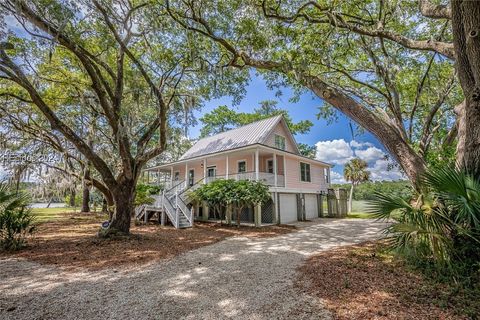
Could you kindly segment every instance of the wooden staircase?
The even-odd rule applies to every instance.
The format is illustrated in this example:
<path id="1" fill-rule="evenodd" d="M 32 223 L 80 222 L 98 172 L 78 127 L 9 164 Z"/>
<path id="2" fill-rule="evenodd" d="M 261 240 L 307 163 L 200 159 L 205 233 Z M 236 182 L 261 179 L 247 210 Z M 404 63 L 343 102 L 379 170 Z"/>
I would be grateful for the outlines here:
<path id="1" fill-rule="evenodd" d="M 188 196 L 187 190 L 192 190 L 200 182 L 198 182 L 193 186 L 189 187 L 184 181 L 177 182 L 164 191 L 161 196 L 153 196 L 156 198 L 154 204 L 150 205 L 142 205 L 135 208 L 135 217 L 137 221 L 142 221 L 146 222 L 157 213 L 163 226 L 164 225 L 167 217 L 174 227 L 178 229 L 192 227 L 193 225 L 193 209 L 189 209 L 188 205 L 191 201 Z"/>

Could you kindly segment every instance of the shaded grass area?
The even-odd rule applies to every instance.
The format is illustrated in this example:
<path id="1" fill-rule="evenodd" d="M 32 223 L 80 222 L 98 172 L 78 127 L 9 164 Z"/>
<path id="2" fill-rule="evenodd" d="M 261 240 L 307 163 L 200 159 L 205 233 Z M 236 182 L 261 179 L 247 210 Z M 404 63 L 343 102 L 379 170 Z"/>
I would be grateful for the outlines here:
<path id="1" fill-rule="evenodd" d="M 373 215 L 368 213 L 358 212 L 352 212 L 347 215 L 347 218 L 362 219 L 374 219 Z"/>
<path id="2" fill-rule="evenodd" d="M 270 237 L 295 231 L 295 226 L 272 226 L 263 228 L 226 226 L 215 223 L 195 223 L 194 228 L 176 229 L 171 226 L 161 226 L 155 223 L 136 226 L 132 223 L 131 236 L 114 239 L 101 239 L 96 236 L 102 222 L 106 220 L 108 216 L 101 214 L 69 213 L 58 213 L 59 218 L 39 224 L 36 232 L 33 238 L 29 239 L 27 248 L 13 253 L 0 253 L 0 258 L 5 257 L 23 258 L 43 264 L 53 264 L 66 269 L 84 268 L 93 270 L 111 267 L 119 268 L 134 265 L 146 264 L 161 259 L 170 258 L 187 251 L 217 242 L 231 236 L 262 237 Z"/>
<path id="3" fill-rule="evenodd" d="M 31 208 L 32 212 L 35 216 L 35 222 L 41 223 L 58 220 L 64 219 L 68 219 L 68 214 L 80 211 L 78 208 L 68 207 L 53 207 L 51 208 Z"/>
<path id="4" fill-rule="evenodd" d="M 362 219 L 373 219 L 373 218 L 372 214 L 368 213 L 368 201 L 362 200 L 354 200 L 352 204 L 352 212 L 346 216 L 349 218 Z"/>
<path id="5" fill-rule="evenodd" d="M 452 284 L 439 283 L 425 277 L 411 268 L 402 260 L 395 258 L 385 250 L 385 245 L 381 242 L 370 242 L 359 245 L 342 247 L 337 249 L 327 251 L 310 258 L 299 270 L 299 277 L 295 283 L 298 287 L 320 298 L 334 315 L 335 319 L 477 319 L 480 312 L 480 289 L 465 289 Z"/>

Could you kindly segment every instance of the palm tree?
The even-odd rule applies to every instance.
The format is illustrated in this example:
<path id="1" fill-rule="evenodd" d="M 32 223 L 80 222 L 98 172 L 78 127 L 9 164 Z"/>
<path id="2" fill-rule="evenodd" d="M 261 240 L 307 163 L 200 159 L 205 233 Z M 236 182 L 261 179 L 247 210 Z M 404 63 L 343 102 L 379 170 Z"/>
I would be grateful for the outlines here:
<path id="1" fill-rule="evenodd" d="M 375 193 L 375 199 L 369 202 L 369 211 L 377 218 L 390 221 L 385 231 L 393 249 L 421 261 L 431 261 L 437 266 L 443 268 L 448 267 L 446 271 L 460 272 L 467 275 L 478 273 L 480 255 L 480 181 L 470 174 L 449 167 L 430 169 L 420 180 L 421 194 L 413 195 L 411 199 L 407 199 L 394 195 Z"/>
<path id="2" fill-rule="evenodd" d="M 352 210 L 352 206 L 353 192 L 354 187 L 363 182 L 368 181 L 370 176 L 370 171 L 366 170 L 368 166 L 367 162 L 358 158 L 354 158 L 347 163 L 344 168 L 344 176 L 345 180 L 351 182 L 351 188 L 349 198 L 348 210 L 349 214 Z"/>

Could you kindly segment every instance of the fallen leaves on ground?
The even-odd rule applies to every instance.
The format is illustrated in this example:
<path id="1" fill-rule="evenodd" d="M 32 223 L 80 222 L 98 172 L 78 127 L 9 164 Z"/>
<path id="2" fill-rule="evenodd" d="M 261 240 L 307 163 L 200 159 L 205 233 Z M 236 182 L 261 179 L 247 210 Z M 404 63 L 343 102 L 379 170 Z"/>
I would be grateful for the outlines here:
<path id="1" fill-rule="evenodd" d="M 370 242 L 361 245 L 349 246 L 323 252 L 308 259 L 304 265 L 299 268 L 299 277 L 296 282 L 299 289 L 320 298 L 334 315 L 335 319 L 343 320 L 366 319 L 468 319 L 468 316 L 462 316 L 465 306 L 459 293 L 443 284 L 435 283 L 431 280 L 425 279 L 421 274 L 408 268 L 402 260 L 394 259 L 391 255 L 383 254 L 381 242 Z M 464 301 L 471 299 L 463 296 Z"/>
<path id="2" fill-rule="evenodd" d="M 23 258 L 44 264 L 53 264 L 66 269 L 83 268 L 94 270 L 110 267 L 118 268 L 126 266 L 146 264 L 161 259 L 168 259 L 184 252 L 217 242 L 232 236 L 259 237 L 270 237 L 295 231 L 295 227 L 289 226 L 272 226 L 260 228 L 228 226 L 215 223 L 195 223 L 194 228 L 176 229 L 171 226 L 162 226 L 153 223 L 131 227 L 131 236 L 117 239 L 100 239 L 96 235 L 100 227 L 100 223 L 105 220 L 105 216 L 98 214 L 65 214 L 65 218 L 56 221 L 40 224 L 33 239 L 30 239 L 26 248 L 14 253 L 0 253 L 0 257 L 12 257 Z"/>

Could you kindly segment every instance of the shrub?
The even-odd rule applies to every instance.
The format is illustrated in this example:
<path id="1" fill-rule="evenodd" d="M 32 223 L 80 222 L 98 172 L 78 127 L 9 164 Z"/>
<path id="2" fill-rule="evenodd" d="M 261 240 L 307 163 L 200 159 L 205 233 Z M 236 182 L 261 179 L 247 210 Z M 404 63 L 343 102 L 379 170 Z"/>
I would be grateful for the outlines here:
<path id="1" fill-rule="evenodd" d="M 193 198 L 199 201 L 205 201 L 208 205 L 213 207 L 218 213 L 221 207 L 228 205 L 232 205 L 234 210 L 236 211 L 237 225 L 240 225 L 240 216 L 243 208 L 254 205 L 261 204 L 267 201 L 270 197 L 267 186 L 260 182 L 245 180 L 236 181 L 228 179 L 227 180 L 220 179 L 204 185 L 191 193 Z"/>
<path id="2" fill-rule="evenodd" d="M 428 171 L 421 180 L 421 194 L 416 195 L 408 201 L 399 196 L 375 193 L 375 199 L 370 202 L 370 211 L 381 219 L 390 219 L 394 221 L 385 230 L 391 246 L 396 251 L 413 260 L 425 269 L 434 270 L 439 275 L 470 281 L 477 277 L 480 270 L 480 182 L 467 173 L 450 168 L 438 168 Z"/>
<path id="3" fill-rule="evenodd" d="M 17 194 L 9 191 L 5 184 L 0 184 L 0 246 L 6 250 L 17 250 L 25 244 L 26 237 L 33 232 L 35 228 L 33 224 L 34 217 L 31 211 L 28 207 L 29 202 L 27 197 L 23 194 Z"/>
<path id="4" fill-rule="evenodd" d="M 153 195 L 158 194 L 161 192 L 162 188 L 161 186 L 148 185 L 144 184 L 137 184 L 136 189 L 135 203 L 134 203 L 136 206 L 144 204 L 150 204 L 154 203 L 155 199 L 150 196 Z"/>
<path id="5" fill-rule="evenodd" d="M 226 205 L 230 204 L 227 197 L 230 193 L 230 191 L 234 188 L 236 181 L 229 179 L 219 179 L 203 185 L 189 194 L 191 198 L 197 201 L 205 202 L 209 207 L 213 208 L 215 216 L 220 219 L 221 223 L 224 216 L 221 211 Z"/>

